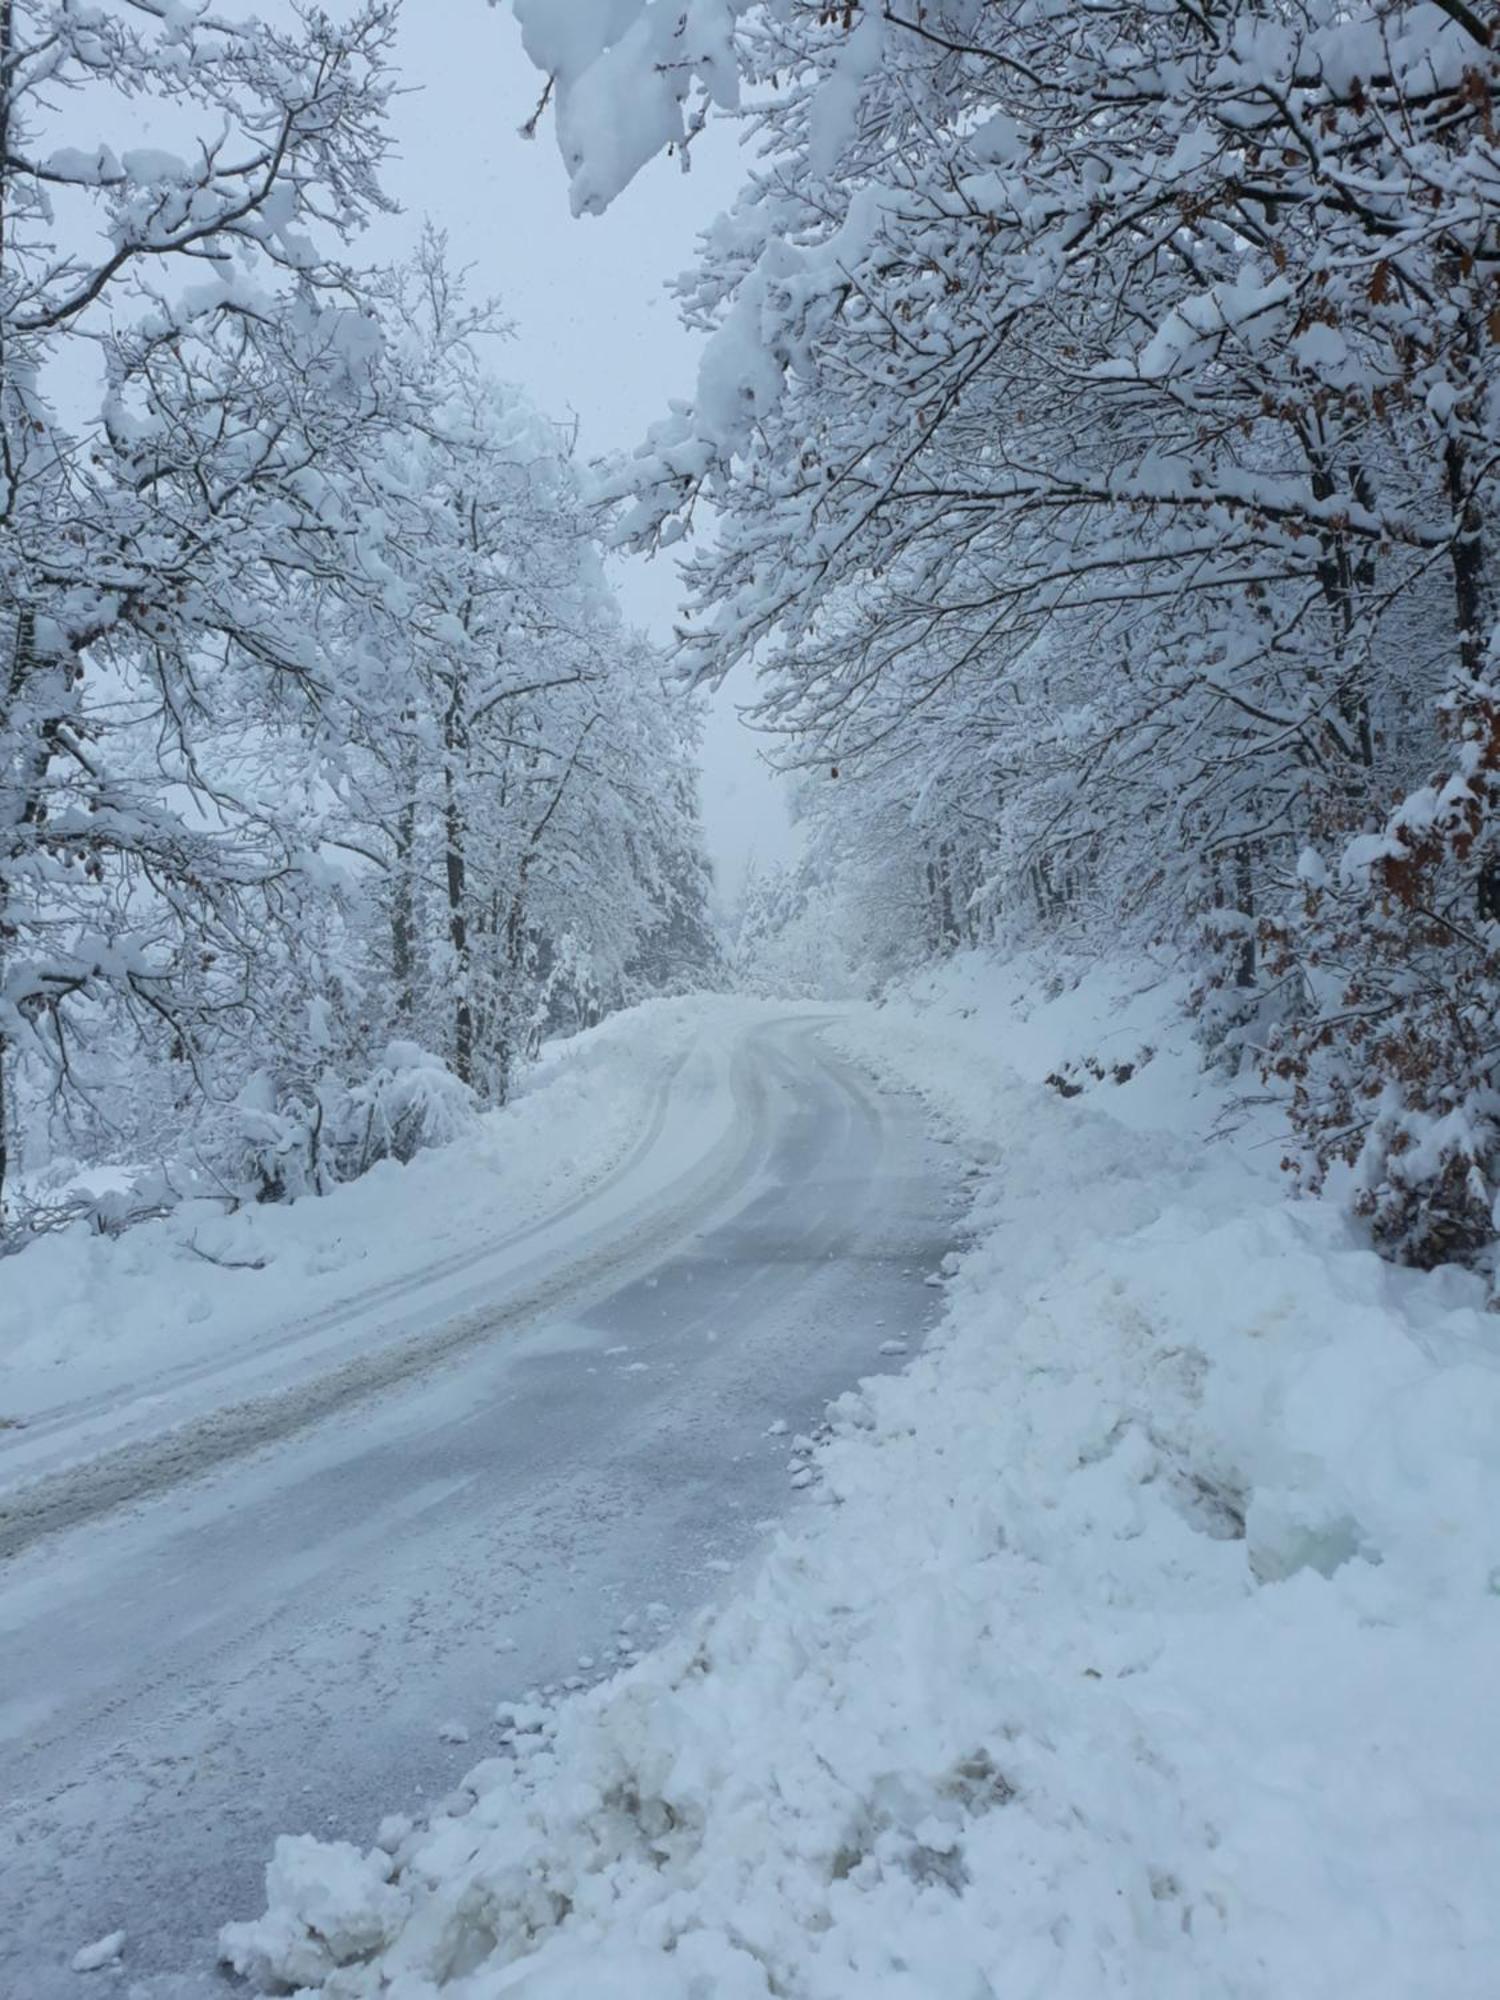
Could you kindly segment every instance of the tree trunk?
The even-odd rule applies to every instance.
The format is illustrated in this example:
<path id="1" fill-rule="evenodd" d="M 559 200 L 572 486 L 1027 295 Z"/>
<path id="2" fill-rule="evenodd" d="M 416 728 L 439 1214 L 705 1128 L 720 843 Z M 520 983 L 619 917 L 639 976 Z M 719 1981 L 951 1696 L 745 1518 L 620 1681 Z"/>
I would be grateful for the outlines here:
<path id="1" fill-rule="evenodd" d="M 1467 456 L 1461 442 L 1451 438 L 1444 449 L 1445 482 L 1453 512 L 1456 530 L 1451 555 L 1460 667 L 1466 681 L 1472 684 L 1482 679 L 1488 638 L 1486 612 L 1487 597 L 1482 516 L 1476 492 L 1467 485 Z"/>
<path id="2" fill-rule="evenodd" d="M 472 1085 L 474 1073 L 474 1028 L 468 910 L 466 825 L 459 793 L 459 771 L 465 761 L 461 753 L 468 747 L 456 689 L 446 719 L 444 786 L 445 867 L 450 942 L 453 956 L 455 989 L 454 1014 L 454 1072 L 463 1082 Z"/>
<path id="3" fill-rule="evenodd" d="M 502 1105 L 507 1102 L 519 1050 L 519 1012 L 525 964 L 527 887 L 532 856 L 529 850 L 521 859 L 516 889 L 511 900 L 505 923 L 503 961 L 503 992 L 499 1030 L 496 1039 L 496 1101 Z"/>
<path id="4" fill-rule="evenodd" d="M 1348 645 L 1358 619 L 1360 594 L 1373 586 L 1375 574 L 1374 555 L 1367 546 L 1354 555 L 1349 535 L 1330 529 L 1321 536 L 1326 553 L 1317 566 L 1319 581 L 1341 650 Z M 1351 678 L 1341 680 L 1336 702 L 1355 761 L 1367 773 L 1374 765 L 1374 744 L 1367 688 Z M 1338 488 L 1333 471 L 1316 451 L 1310 451 L 1312 492 L 1321 502 L 1330 499 Z M 1356 467 L 1350 484 L 1361 505 L 1373 510 L 1375 494 L 1367 473 Z M 1345 782 L 1355 814 L 1365 803 L 1365 783 L 1356 779 Z"/>
<path id="5" fill-rule="evenodd" d="M 413 795 L 402 808 L 398 816 L 395 842 L 394 883 L 391 923 L 392 976 L 395 988 L 397 1017 L 402 1027 L 409 1030 L 415 1019 L 416 1010 L 415 981 L 415 900 L 412 867 L 415 844 L 417 804 Z"/>
<path id="6" fill-rule="evenodd" d="M 1248 843 L 1242 843 L 1236 851 L 1234 866 L 1236 903 L 1250 925 L 1239 950 L 1236 971 L 1236 984 L 1242 989 L 1253 989 L 1256 983 L 1257 967 L 1257 942 L 1255 928 L 1255 892 L 1251 854 Z"/>

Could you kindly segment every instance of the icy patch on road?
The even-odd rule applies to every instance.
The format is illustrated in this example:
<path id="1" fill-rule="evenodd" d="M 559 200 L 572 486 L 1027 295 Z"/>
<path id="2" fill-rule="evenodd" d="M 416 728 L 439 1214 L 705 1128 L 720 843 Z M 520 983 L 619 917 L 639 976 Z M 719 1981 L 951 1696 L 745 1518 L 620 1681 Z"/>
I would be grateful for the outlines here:
<path id="1" fill-rule="evenodd" d="M 1492 2000 L 1500 1954 L 1500 1723 L 1491 1693 L 1500 1637 L 1500 1375 L 1480 1287 L 1451 1273 L 1421 1278 L 1380 1265 L 1330 1209 L 1285 1204 L 1254 1130 L 1213 1143 L 1226 1104 L 1199 1077 L 1163 1000 L 1103 978 L 1028 1010 L 1023 983 L 971 962 L 836 1033 L 889 1081 L 921 1090 L 974 1163 L 973 1245 L 951 1271 L 945 1326 L 907 1370 L 841 1400 L 802 1525 L 781 1535 L 748 1591 L 617 1680 L 563 1705 L 472 1782 L 472 1808 L 404 1835 L 393 1855 L 302 1847 L 292 1881 L 272 1870 L 267 1917 L 225 1932 L 226 1957 L 262 1983 L 405 2000 L 570 2000 L 605 1990 L 618 2000 L 912 2000 L 1044 1992 L 1050 2000 L 1333 2000 Z M 1068 1094 L 1043 1082 L 1064 1055 L 1145 1039 L 1151 1061 Z"/>

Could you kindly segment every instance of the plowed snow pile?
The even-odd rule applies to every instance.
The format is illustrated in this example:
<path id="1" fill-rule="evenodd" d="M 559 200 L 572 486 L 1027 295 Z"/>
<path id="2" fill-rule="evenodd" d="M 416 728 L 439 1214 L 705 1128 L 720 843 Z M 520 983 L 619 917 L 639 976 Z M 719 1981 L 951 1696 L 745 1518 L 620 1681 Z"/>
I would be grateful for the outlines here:
<path id="1" fill-rule="evenodd" d="M 269 1871 L 269 1913 L 225 1932 L 226 1957 L 266 1988 L 444 2000 L 1013 2000 L 1315 2000 L 1492 2000 L 1500 1985 L 1500 1370 L 1480 1288 L 1453 1272 L 1420 1278 L 1379 1264 L 1329 1206 L 1285 1202 L 1273 1113 L 1241 1113 L 1193 1071 L 1165 997 L 1097 976 L 1025 1015 L 1028 969 L 961 962 L 901 1002 L 849 1015 L 830 1033 L 890 1082 L 920 1089 L 976 1169 L 972 1244 L 951 1276 L 944 1330 L 907 1371 L 843 1400 L 815 1496 L 743 1595 L 615 1682 L 546 1714 L 517 1716 L 516 1750 L 478 1766 L 453 1814 L 370 1851 L 288 1838 Z M 1099 1060 L 1064 1076 L 1072 1097 L 1042 1081 L 1069 1053 Z"/>

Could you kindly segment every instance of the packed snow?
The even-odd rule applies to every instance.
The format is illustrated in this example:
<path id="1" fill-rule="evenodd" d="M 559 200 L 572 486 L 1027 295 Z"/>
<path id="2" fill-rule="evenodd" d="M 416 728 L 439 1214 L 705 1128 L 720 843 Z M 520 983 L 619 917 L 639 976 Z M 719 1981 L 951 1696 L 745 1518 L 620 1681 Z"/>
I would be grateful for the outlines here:
<path id="1" fill-rule="evenodd" d="M 1500 1729 L 1491 1695 L 1500 1629 L 1500 1372 L 1482 1281 L 1447 1269 L 1423 1276 L 1383 1265 L 1330 1203 L 1289 1204 L 1278 1178 L 1277 1117 L 1204 1078 L 1176 1020 L 1172 985 L 1101 970 L 1037 1000 L 1043 969 L 964 956 L 878 1008 L 851 1009 L 834 1036 L 887 1083 L 921 1091 L 971 1175 L 970 1240 L 950 1271 L 943 1329 L 908 1367 L 841 1399 L 804 1512 L 739 1596 L 607 1684 L 547 1712 L 542 1729 L 470 1777 L 473 1807 L 372 1848 L 283 1840 L 268 1873 L 267 1915 L 225 1929 L 224 1957 L 264 1989 L 463 2000 L 596 1994 L 657 2000 L 919 2000 L 973 1994 L 1257 2000 L 1492 1996 L 1500 1946 Z"/>

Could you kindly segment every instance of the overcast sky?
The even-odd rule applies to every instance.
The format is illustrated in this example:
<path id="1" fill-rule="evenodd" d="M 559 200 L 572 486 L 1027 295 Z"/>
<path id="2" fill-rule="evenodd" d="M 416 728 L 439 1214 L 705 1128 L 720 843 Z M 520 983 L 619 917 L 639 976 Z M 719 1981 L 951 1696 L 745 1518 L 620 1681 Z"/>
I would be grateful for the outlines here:
<path id="1" fill-rule="evenodd" d="M 406 213 L 377 233 L 379 255 L 406 249 L 427 216 L 448 232 L 454 262 L 471 264 L 476 292 L 498 295 L 517 332 L 496 358 L 504 373 L 526 385 L 550 415 L 576 415 L 585 455 L 633 446 L 674 397 L 691 393 L 696 371 L 694 344 L 680 326 L 662 283 L 690 263 L 696 231 L 731 199 L 740 167 L 732 129 L 711 127 L 688 175 L 672 160 L 655 161 L 604 217 L 573 218 L 549 119 L 533 143 L 517 131 L 534 108 L 542 81 L 525 58 L 509 11 L 474 0 L 417 0 L 406 8 L 401 66 L 411 90 L 395 106 L 398 153 L 385 179 Z M 734 897 L 750 857 L 772 862 L 793 850 L 781 786 L 760 763 L 757 739 L 735 719 L 734 704 L 749 700 L 749 685 L 732 683 L 716 700 L 705 750 L 704 822 L 724 897 Z M 666 558 L 620 562 L 616 576 L 628 617 L 665 640 L 677 598 L 676 566 Z"/>

